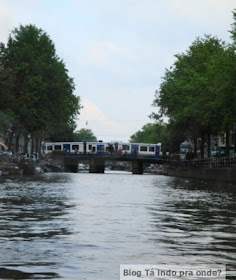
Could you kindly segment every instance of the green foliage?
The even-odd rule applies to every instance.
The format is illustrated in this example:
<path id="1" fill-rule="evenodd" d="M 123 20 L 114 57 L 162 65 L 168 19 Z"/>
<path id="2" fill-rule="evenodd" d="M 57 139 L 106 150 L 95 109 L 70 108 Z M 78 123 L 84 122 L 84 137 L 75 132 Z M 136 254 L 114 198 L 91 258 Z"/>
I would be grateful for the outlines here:
<path id="1" fill-rule="evenodd" d="M 179 150 L 179 143 L 183 142 L 185 138 L 185 136 L 179 128 L 180 127 L 176 127 L 175 129 L 168 124 L 160 122 L 161 123 L 149 123 L 143 126 L 142 129 L 137 132 L 130 137 L 130 142 L 133 143 L 161 143 L 162 145 L 162 150 L 164 153 L 167 152 L 175 152 Z"/>
<path id="2" fill-rule="evenodd" d="M 97 139 L 95 135 L 93 134 L 92 130 L 83 128 L 79 130 L 74 132 L 74 129 L 72 129 L 69 127 L 65 130 L 57 132 L 59 133 L 54 133 L 53 136 L 50 137 L 46 139 L 47 141 L 51 142 L 58 142 L 56 141 L 63 142 L 76 142 L 93 141 L 97 141 Z"/>
<path id="3" fill-rule="evenodd" d="M 74 140 L 74 141 L 78 142 L 89 141 L 97 141 L 97 139 L 95 135 L 93 134 L 92 130 L 83 128 L 81 129 L 80 130 L 75 132 L 73 136 Z"/>
<path id="4" fill-rule="evenodd" d="M 230 32 L 231 34 L 231 38 L 233 42 L 234 47 L 236 47 L 236 9 L 232 11 L 233 15 L 234 22 L 233 23 L 231 26 L 232 26 L 232 28 Z"/>
<path id="5" fill-rule="evenodd" d="M 236 111 L 235 106 L 236 102 L 235 73 L 236 59 L 232 46 L 228 46 L 220 40 L 211 36 L 207 36 L 203 39 L 196 39 L 186 52 L 176 56 L 177 59 L 172 67 L 166 72 L 154 101 L 154 105 L 160 109 L 159 115 L 152 114 L 154 118 L 165 116 L 169 118 L 170 127 L 174 132 L 177 127 L 183 133 L 187 133 L 188 137 L 195 139 L 207 133 L 209 135 L 215 135 L 221 132 L 232 129 L 236 119 Z"/>
<path id="6" fill-rule="evenodd" d="M 80 105 L 80 99 L 73 94 L 74 88 L 74 84 L 73 79 L 68 76 L 68 72 L 63 61 L 59 59 L 56 53 L 55 46 L 47 34 L 33 25 L 28 25 L 24 26 L 20 25 L 20 27 L 15 29 L 10 35 L 6 47 L 1 43 L 0 54 L 0 97 L 1 99 L 0 110 L 11 112 L 15 119 L 15 123 L 19 123 L 29 133 L 42 136 L 47 135 L 59 134 L 64 132 L 75 128 L 75 116 L 79 113 Z"/>
<path id="7" fill-rule="evenodd" d="M 198 129 L 209 126 L 214 120 L 212 113 L 215 109 L 214 108 L 215 92 L 211 92 L 207 89 L 211 86 L 212 81 L 208 80 L 208 66 L 213 57 L 217 56 L 219 52 L 223 50 L 223 47 L 218 39 L 207 36 L 205 39 L 198 39 L 192 44 L 187 52 L 176 56 L 177 59 L 173 66 L 170 70 L 167 70 L 160 88 L 160 94 L 153 103 L 161 108 L 161 115 L 165 114 L 169 117 L 171 122 L 180 123 L 184 123 L 188 129 L 192 129 L 190 126 L 194 120 L 194 129 Z"/>
<path id="8" fill-rule="evenodd" d="M 145 125 L 144 125 L 141 130 L 138 131 L 130 137 L 130 142 L 133 143 L 156 143 L 160 142 L 162 131 L 163 130 L 165 129 L 164 126 L 159 125 L 150 123 L 149 123 Z"/>

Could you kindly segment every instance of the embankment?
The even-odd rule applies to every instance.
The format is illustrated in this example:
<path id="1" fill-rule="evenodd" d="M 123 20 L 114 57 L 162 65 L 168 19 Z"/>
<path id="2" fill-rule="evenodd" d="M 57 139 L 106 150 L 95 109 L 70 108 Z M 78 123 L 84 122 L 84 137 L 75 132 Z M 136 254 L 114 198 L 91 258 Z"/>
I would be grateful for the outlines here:
<path id="1" fill-rule="evenodd" d="M 180 167 L 176 167 L 166 166 L 165 169 L 165 174 L 169 176 L 181 177 L 188 178 L 194 178 L 202 180 L 212 180 L 225 182 L 234 183 L 236 184 L 236 168 L 229 168 L 222 169 L 210 168 L 200 168 L 198 169 L 189 167 L 189 168 Z"/>

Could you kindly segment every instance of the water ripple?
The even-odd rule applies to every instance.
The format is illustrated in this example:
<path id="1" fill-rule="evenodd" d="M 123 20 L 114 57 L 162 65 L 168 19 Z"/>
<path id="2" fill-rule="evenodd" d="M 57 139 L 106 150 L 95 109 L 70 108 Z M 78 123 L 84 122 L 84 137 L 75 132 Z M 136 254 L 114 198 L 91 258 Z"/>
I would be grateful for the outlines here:
<path id="1" fill-rule="evenodd" d="M 33 180 L 28 178 L 1 181 L 0 192 L 0 279 L 62 279 L 66 280 L 79 279 L 95 280 L 104 279 L 119 279 L 119 265 L 124 263 L 131 264 L 175 264 L 181 266 L 188 264 L 192 265 L 203 264 L 224 264 L 231 271 L 235 270 L 236 256 L 236 209 L 235 204 L 236 186 L 202 182 L 194 180 L 188 181 L 160 176 L 136 176 L 120 173 L 118 174 L 46 174 Z"/>

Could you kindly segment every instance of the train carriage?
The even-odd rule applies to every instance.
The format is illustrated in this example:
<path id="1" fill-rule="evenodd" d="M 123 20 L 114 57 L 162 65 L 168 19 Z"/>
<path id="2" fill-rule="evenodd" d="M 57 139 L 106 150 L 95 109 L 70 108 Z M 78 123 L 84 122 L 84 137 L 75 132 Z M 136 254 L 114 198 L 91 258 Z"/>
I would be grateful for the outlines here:
<path id="1" fill-rule="evenodd" d="M 157 158 L 160 157 L 161 150 L 161 146 L 160 142 L 159 144 L 139 143 L 131 143 L 130 146 L 131 150 L 130 154 L 133 156 L 137 156 L 148 157 L 153 157 Z"/>
<path id="2" fill-rule="evenodd" d="M 161 144 L 135 143 L 110 142 L 110 143 L 100 141 L 98 142 L 50 142 L 52 143 L 47 142 L 42 145 L 43 149 L 43 153 L 48 154 L 54 151 L 62 151 L 66 153 L 75 154 L 90 154 L 94 155 L 101 156 L 105 154 L 112 154 L 127 155 L 133 157 L 139 156 L 142 157 L 152 157 L 159 158 L 161 155 Z"/>
<path id="3" fill-rule="evenodd" d="M 48 154 L 54 151 L 62 151 L 68 153 L 82 153 L 84 150 L 83 146 L 83 142 L 46 142 L 42 144 L 42 149 L 44 154 Z"/>

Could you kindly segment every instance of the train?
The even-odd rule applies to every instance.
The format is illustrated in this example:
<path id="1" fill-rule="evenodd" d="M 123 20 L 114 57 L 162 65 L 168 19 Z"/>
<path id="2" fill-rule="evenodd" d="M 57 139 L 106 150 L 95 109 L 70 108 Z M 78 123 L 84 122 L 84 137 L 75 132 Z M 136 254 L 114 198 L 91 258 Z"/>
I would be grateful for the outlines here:
<path id="1" fill-rule="evenodd" d="M 161 149 L 161 143 L 154 144 L 144 143 L 134 143 L 112 142 L 105 142 L 101 141 L 95 142 L 86 141 L 84 142 L 46 142 L 42 143 L 42 151 L 45 155 L 49 154 L 54 151 L 62 151 L 67 154 L 84 154 L 95 155 L 99 156 L 109 154 L 115 154 L 131 156 L 140 156 L 147 157 L 160 158 L 162 154 Z"/>

